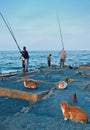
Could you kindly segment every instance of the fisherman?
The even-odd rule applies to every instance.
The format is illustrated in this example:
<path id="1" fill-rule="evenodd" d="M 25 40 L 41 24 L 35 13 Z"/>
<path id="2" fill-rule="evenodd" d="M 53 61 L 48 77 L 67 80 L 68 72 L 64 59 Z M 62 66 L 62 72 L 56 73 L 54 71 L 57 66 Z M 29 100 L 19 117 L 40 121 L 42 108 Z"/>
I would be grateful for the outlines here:
<path id="1" fill-rule="evenodd" d="M 66 52 L 63 48 L 61 52 L 60 63 L 60 67 L 63 68 L 64 67 L 64 63 L 66 58 Z"/>
<path id="2" fill-rule="evenodd" d="M 52 66 L 51 65 L 51 56 L 53 55 L 49 54 L 47 58 L 48 67 Z"/>
<path id="3" fill-rule="evenodd" d="M 23 72 L 28 72 L 28 67 L 29 61 L 29 57 L 28 50 L 27 52 L 25 45 L 23 48 L 23 51 L 21 51 L 22 56 L 21 54 L 22 62 Z"/>

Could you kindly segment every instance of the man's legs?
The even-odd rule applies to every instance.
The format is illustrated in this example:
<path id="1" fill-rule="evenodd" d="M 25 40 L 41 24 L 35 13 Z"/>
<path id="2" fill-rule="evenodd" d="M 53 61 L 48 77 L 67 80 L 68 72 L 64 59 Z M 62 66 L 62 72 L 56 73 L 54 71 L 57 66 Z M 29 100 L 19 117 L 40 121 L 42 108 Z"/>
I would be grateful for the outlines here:
<path id="1" fill-rule="evenodd" d="M 28 70 L 28 66 L 29 60 L 27 59 L 25 59 L 25 69 L 26 73 Z"/>
<path id="2" fill-rule="evenodd" d="M 23 72 L 25 72 L 25 60 L 22 60 L 22 62 Z"/>

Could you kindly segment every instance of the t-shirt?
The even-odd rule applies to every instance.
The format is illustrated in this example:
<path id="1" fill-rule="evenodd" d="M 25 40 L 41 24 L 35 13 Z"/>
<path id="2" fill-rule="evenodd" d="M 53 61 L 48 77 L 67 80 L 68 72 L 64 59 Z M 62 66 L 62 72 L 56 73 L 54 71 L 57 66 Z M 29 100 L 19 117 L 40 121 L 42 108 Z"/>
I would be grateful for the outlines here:
<path id="1" fill-rule="evenodd" d="M 22 52 L 22 57 L 26 58 L 24 59 L 29 59 L 29 55 L 27 51 L 22 51 L 21 54 Z"/>

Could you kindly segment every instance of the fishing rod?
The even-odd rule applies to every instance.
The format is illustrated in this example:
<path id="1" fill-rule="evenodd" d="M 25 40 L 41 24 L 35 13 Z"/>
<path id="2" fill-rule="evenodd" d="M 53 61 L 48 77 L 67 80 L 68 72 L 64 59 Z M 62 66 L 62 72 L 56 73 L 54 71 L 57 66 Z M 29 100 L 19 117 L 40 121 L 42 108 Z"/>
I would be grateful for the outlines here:
<path id="1" fill-rule="evenodd" d="M 21 53 L 21 50 L 15 37 L 12 29 L 8 21 L 8 23 L 7 23 L 4 17 L 0 11 L 0 14 L 4 22 L 8 29 L 14 40 L 18 48 L 20 53 Z"/>
<path id="2" fill-rule="evenodd" d="M 59 27 L 59 33 L 61 38 L 62 48 L 64 51 L 64 46 L 63 39 L 62 35 L 60 22 L 59 17 L 56 13 L 57 17 L 57 19 Z"/>

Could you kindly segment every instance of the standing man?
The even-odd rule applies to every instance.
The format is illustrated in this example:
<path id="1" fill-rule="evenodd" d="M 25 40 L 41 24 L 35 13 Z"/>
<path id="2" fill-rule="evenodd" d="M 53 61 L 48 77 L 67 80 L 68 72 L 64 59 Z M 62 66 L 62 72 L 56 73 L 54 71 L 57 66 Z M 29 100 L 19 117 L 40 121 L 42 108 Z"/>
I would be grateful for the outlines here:
<path id="1" fill-rule="evenodd" d="M 61 52 L 60 63 L 60 67 L 63 68 L 64 67 L 64 63 L 66 58 L 66 52 L 63 48 Z"/>
<path id="2" fill-rule="evenodd" d="M 47 58 L 48 66 L 49 68 L 51 65 L 51 54 L 49 54 Z"/>
<path id="3" fill-rule="evenodd" d="M 28 72 L 28 67 L 29 61 L 29 57 L 28 50 L 27 52 L 25 45 L 23 48 L 23 51 L 21 52 L 22 56 L 21 55 L 22 59 L 22 62 L 23 72 Z"/>

